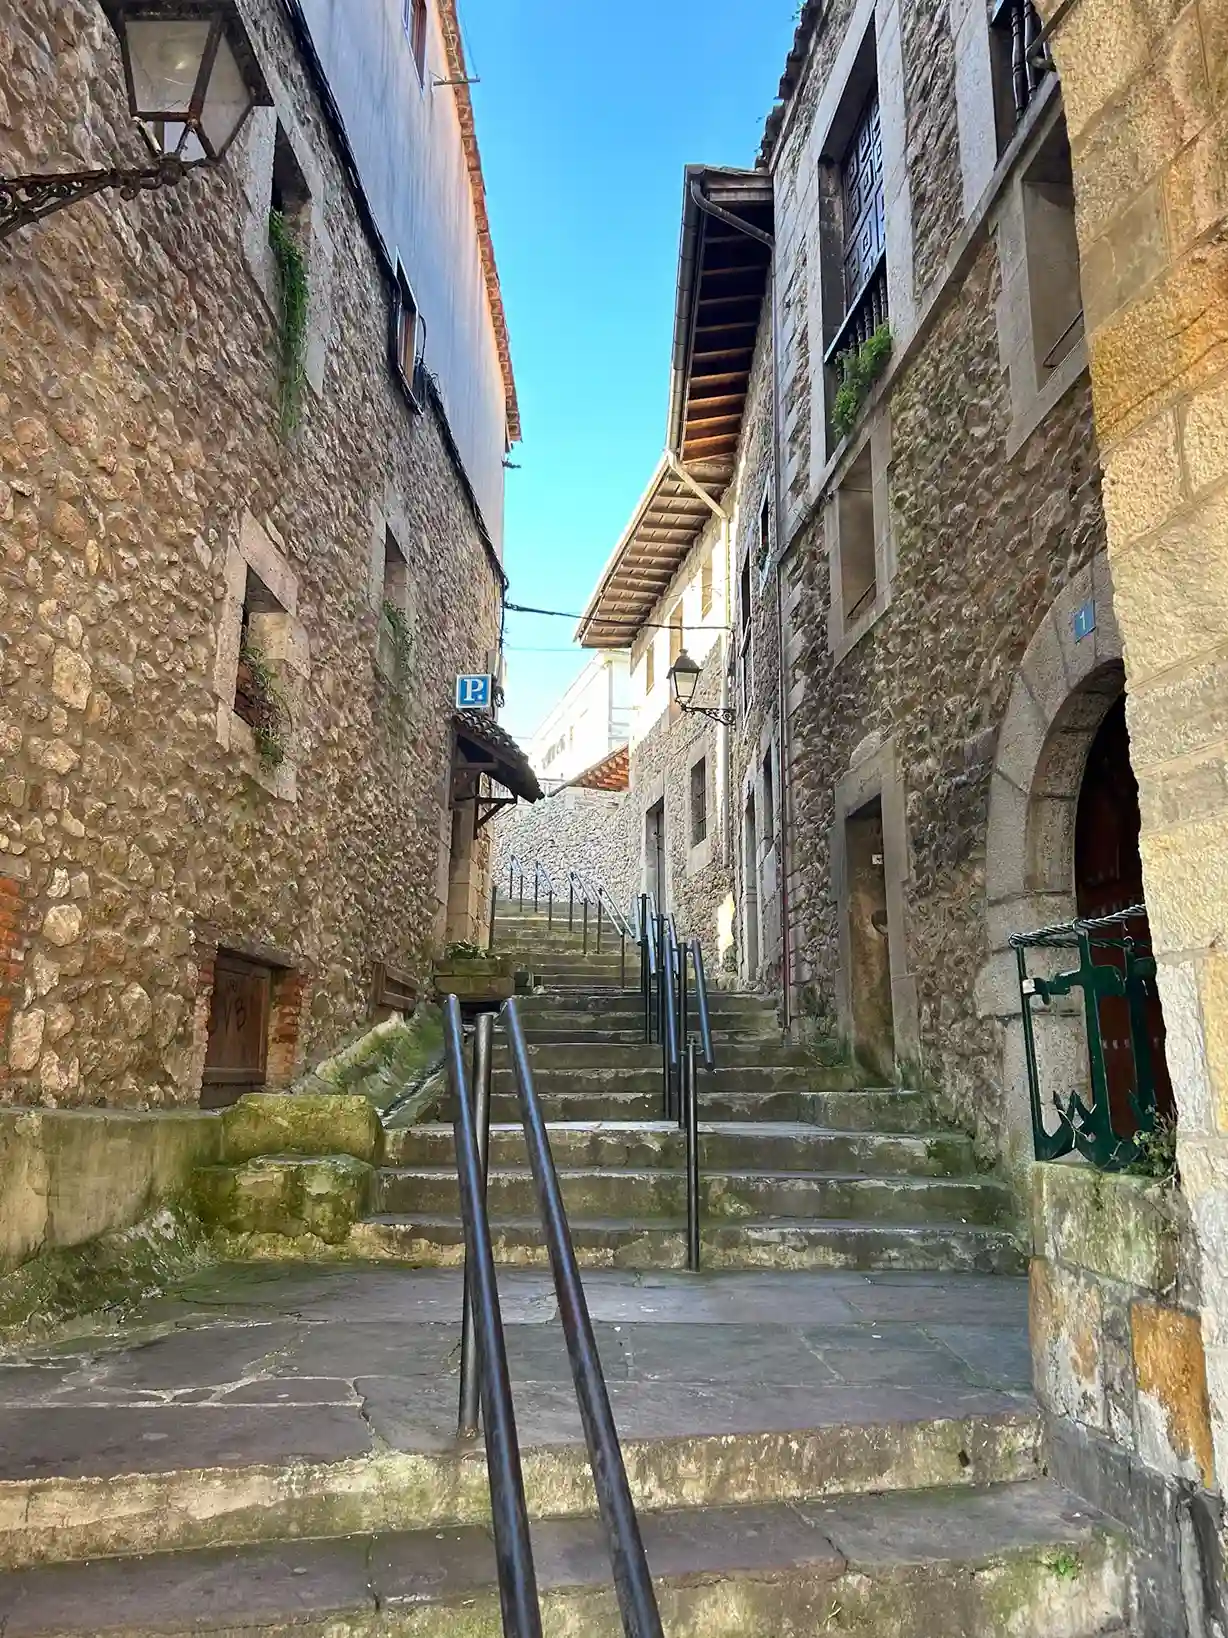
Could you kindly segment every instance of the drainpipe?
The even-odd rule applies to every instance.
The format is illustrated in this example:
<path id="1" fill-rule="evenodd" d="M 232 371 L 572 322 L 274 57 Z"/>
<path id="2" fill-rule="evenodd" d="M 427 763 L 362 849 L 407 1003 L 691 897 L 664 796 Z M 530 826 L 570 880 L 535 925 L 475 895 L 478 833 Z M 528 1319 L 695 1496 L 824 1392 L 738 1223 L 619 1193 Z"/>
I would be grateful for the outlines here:
<path id="1" fill-rule="evenodd" d="M 783 1024 L 788 1031 L 795 1010 L 789 894 L 792 802 L 791 763 L 783 605 L 783 560 L 789 543 L 785 539 L 785 502 L 781 421 L 781 359 L 776 238 L 707 200 L 696 178 L 691 179 L 691 196 L 698 209 L 766 245 L 770 249 L 769 291 L 772 355 L 772 432 L 774 509 L 777 538 L 775 585 L 778 646 L 779 806 L 777 821 L 780 884 Z"/>
<path id="2" fill-rule="evenodd" d="M 719 550 L 724 566 L 724 581 L 727 604 L 730 584 L 731 516 L 690 473 L 673 450 L 667 450 L 666 459 L 669 469 L 679 480 L 707 505 L 720 522 Z M 723 863 L 732 870 L 731 815 L 732 811 L 731 762 L 731 729 L 720 724 L 722 773 L 721 788 Z M 728 652 L 722 654 L 721 679 L 721 706 L 729 706 Z"/>

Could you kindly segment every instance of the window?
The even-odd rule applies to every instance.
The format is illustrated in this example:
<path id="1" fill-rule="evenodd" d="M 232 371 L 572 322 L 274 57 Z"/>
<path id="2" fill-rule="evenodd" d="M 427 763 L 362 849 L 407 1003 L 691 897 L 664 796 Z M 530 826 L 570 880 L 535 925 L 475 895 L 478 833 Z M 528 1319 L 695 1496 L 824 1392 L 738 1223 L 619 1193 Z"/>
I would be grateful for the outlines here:
<path id="1" fill-rule="evenodd" d="M 1031 0 L 997 0 L 991 8 L 990 42 L 998 152 L 1003 152 L 1052 66 L 1046 47 L 1034 50 L 1042 28 L 1041 20 Z"/>
<path id="2" fill-rule="evenodd" d="M 427 0 L 403 0 L 403 27 L 410 44 L 419 79 L 424 80 L 425 74 L 427 39 L 429 17 Z"/>
<path id="3" fill-rule="evenodd" d="M 690 795 L 691 847 L 698 846 L 707 839 L 708 829 L 707 800 L 707 759 L 700 759 L 690 769 Z"/>
<path id="4" fill-rule="evenodd" d="M 870 444 L 868 440 L 839 487 L 836 496 L 841 602 L 844 629 L 850 628 L 873 606 L 877 593 L 876 539 Z"/>
<path id="5" fill-rule="evenodd" d="M 773 764 L 772 753 L 770 746 L 764 756 L 762 768 L 763 810 L 762 839 L 765 848 L 769 848 L 774 844 L 776 815 L 775 810 Z"/>
<path id="6" fill-rule="evenodd" d="M 655 634 L 649 640 L 645 655 L 645 695 L 650 697 L 655 687 Z"/>
<path id="7" fill-rule="evenodd" d="M 393 330 L 393 362 L 395 371 L 403 387 L 416 405 L 421 401 L 419 370 L 423 330 L 418 308 L 404 270 L 398 262 L 396 302 Z"/>
<path id="8" fill-rule="evenodd" d="M 881 128 L 877 88 L 873 89 L 858 120 L 842 165 L 843 265 L 846 321 L 841 331 L 847 345 L 860 346 L 886 318 L 885 209 Z"/>
<path id="9" fill-rule="evenodd" d="M 739 678 L 739 695 L 742 713 L 749 711 L 753 688 L 753 626 L 751 616 L 751 576 L 749 553 L 743 561 L 739 583 L 739 641 L 738 656 Z"/>
<path id="10" fill-rule="evenodd" d="M 407 602 L 408 576 L 406 559 L 394 535 L 389 529 L 385 534 L 383 588 L 382 593 L 385 606 L 390 605 L 404 614 Z"/>
<path id="11" fill-rule="evenodd" d="M 306 225 L 305 220 L 311 200 L 310 189 L 296 157 L 286 129 L 278 122 L 275 136 L 270 210 L 277 214 L 297 233 L 302 234 Z"/>
<path id="12" fill-rule="evenodd" d="M 1029 305 L 1037 384 L 1040 388 L 1080 341 L 1084 329 L 1070 149 L 1064 122 L 1059 120 L 1045 139 L 1024 176 L 1022 191 Z"/>
<path id="13" fill-rule="evenodd" d="M 769 490 L 765 485 L 758 521 L 756 559 L 761 577 L 765 576 L 771 561 L 772 549 L 772 522 Z"/>
<path id="14" fill-rule="evenodd" d="M 711 614 L 713 605 L 713 556 L 710 551 L 705 558 L 700 573 L 700 612 L 701 618 L 705 618 Z"/>
<path id="15" fill-rule="evenodd" d="M 683 607 L 680 601 L 674 608 L 669 617 L 669 653 L 671 669 L 681 654 L 684 646 Z"/>
<path id="16" fill-rule="evenodd" d="M 279 686 L 269 664 L 271 620 L 284 620 L 286 611 L 249 566 L 241 615 L 239 661 L 236 674 L 233 710 L 261 738 L 271 739 L 282 732 L 284 713 Z"/>

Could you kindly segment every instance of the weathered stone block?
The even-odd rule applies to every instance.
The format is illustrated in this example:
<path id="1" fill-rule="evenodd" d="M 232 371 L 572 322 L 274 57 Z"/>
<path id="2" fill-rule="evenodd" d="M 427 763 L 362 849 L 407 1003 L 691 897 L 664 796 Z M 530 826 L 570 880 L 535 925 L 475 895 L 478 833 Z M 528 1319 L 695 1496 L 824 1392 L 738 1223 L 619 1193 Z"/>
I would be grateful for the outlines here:
<path id="1" fill-rule="evenodd" d="M 1101 1291 L 1098 1282 L 1038 1257 L 1031 1263 L 1030 1294 L 1030 1320 L 1035 1385 L 1038 1396 L 1050 1411 L 1103 1431 L 1106 1422 Z"/>
<path id="2" fill-rule="evenodd" d="M 1033 1165 L 1033 1215 L 1035 1244 L 1045 1255 L 1071 1268 L 1084 1269 L 1129 1287 L 1156 1293 L 1171 1289 L 1177 1281 L 1180 1263 L 1180 1233 L 1176 1202 L 1169 1190 L 1149 1179 L 1100 1172 L 1090 1166 L 1059 1162 Z"/>
<path id="3" fill-rule="evenodd" d="M 369 1163 L 378 1160 L 383 1136 L 379 1118 L 369 1100 L 358 1095 L 254 1094 L 242 1098 L 222 1115 L 224 1160 L 237 1164 L 256 1157 L 273 1155 L 350 1156 Z"/>
<path id="4" fill-rule="evenodd" d="M 195 1177 L 195 1199 L 203 1221 L 239 1234 L 268 1234 L 295 1238 L 310 1234 L 329 1244 L 341 1244 L 368 1207 L 374 1173 L 372 1166 L 349 1155 L 339 1154 L 309 1158 L 257 1157 L 238 1167 L 203 1167 Z"/>
<path id="5" fill-rule="evenodd" d="M 1214 1461 L 1206 1365 L 1200 1321 L 1198 1316 L 1151 1302 L 1135 1302 L 1131 1310 L 1139 1452 L 1145 1462 L 1160 1472 L 1197 1481 L 1208 1489 L 1214 1488 Z"/>

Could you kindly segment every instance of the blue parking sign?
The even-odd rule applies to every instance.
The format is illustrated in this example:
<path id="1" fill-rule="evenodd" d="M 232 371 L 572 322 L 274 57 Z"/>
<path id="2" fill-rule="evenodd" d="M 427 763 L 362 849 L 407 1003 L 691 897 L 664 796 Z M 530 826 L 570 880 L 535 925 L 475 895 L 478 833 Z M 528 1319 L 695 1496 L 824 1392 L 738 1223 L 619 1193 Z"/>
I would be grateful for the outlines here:
<path id="1" fill-rule="evenodd" d="M 484 675 L 459 675 L 456 680 L 456 705 L 458 709 L 481 710 L 488 710 L 492 707 L 493 680 L 490 674 Z"/>

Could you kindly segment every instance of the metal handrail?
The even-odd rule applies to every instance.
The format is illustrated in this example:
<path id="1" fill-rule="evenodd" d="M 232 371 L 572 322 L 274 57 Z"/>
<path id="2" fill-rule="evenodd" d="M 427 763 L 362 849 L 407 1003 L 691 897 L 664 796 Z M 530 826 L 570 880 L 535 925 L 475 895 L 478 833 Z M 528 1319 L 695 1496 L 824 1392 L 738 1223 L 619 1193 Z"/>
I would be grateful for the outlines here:
<path id="1" fill-rule="evenodd" d="M 662 1624 L 625 1467 L 543 1114 L 533 1081 L 518 1007 L 513 999 L 505 1005 L 504 1013 L 529 1156 L 541 1208 L 544 1232 L 599 1508 L 611 1554 L 616 1594 L 627 1638 L 663 1638 Z"/>
<path id="2" fill-rule="evenodd" d="M 698 938 L 691 940 L 691 953 L 695 976 L 695 986 L 700 1035 L 704 1066 L 709 1072 L 716 1068 L 705 966 L 701 942 Z"/>
<path id="3" fill-rule="evenodd" d="M 476 1347 L 472 1356 L 479 1380 L 499 1588 L 505 1638 L 541 1638 L 542 1629 L 519 1446 L 485 1195 L 485 1178 L 477 1138 L 477 1124 L 465 1076 L 461 1013 L 457 997 L 449 996 L 445 1010 L 445 1043 L 447 1071 L 456 1110 L 455 1138 L 466 1253 L 466 1284 L 470 1291 Z"/>
<path id="4" fill-rule="evenodd" d="M 1137 905 L 1104 917 L 1086 918 L 1010 936 L 1009 943 L 1016 953 L 1025 1056 L 1036 1158 L 1055 1161 L 1075 1151 L 1100 1169 L 1119 1170 L 1139 1159 L 1142 1139 L 1155 1130 L 1159 1119 L 1158 1086 L 1162 1064 L 1157 1062 L 1150 1037 L 1148 1006 L 1156 992 L 1157 967 L 1148 932 L 1145 906 Z M 1052 1107 L 1057 1116 L 1057 1129 L 1051 1132 L 1046 1126 L 1033 1012 L 1035 1002 L 1044 1005 L 1080 993 L 1087 1038 L 1090 1101 L 1073 1088 L 1065 1098 L 1053 1092 Z M 1133 1062 L 1133 1085 L 1123 1089 L 1135 1131 L 1120 1131 L 1115 1123 L 1109 1067 L 1100 1011 L 1101 1002 L 1112 999 L 1125 1003 L 1128 1042 Z M 1068 951 L 1077 958 L 1077 967 L 1043 976 L 1028 972 L 1027 952 L 1033 949 L 1051 952 Z"/>
<path id="5" fill-rule="evenodd" d="M 678 1014 L 678 996 L 676 984 L 677 942 L 672 917 L 660 916 L 659 921 L 659 961 L 660 977 L 658 985 L 663 1063 L 664 1116 L 666 1120 L 680 1118 L 680 1109 L 675 1093 L 679 1063 Z"/>

